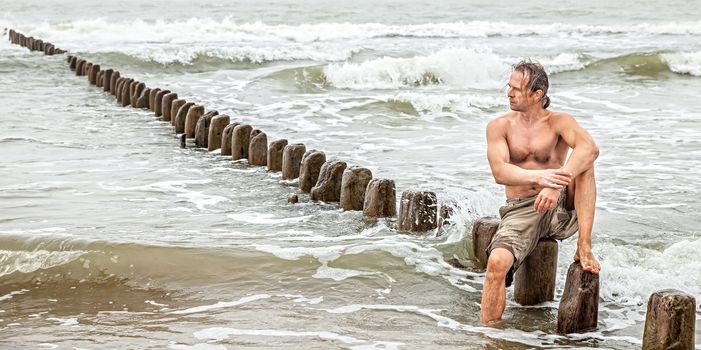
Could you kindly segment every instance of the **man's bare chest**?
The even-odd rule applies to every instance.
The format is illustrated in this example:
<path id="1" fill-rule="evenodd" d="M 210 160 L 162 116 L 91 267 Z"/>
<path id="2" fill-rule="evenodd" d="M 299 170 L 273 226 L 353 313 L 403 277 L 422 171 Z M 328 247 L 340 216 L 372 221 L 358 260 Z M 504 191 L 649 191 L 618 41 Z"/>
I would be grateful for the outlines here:
<path id="1" fill-rule="evenodd" d="M 550 162 L 553 157 L 557 157 L 557 150 L 560 137 L 551 129 L 547 128 L 540 128 L 538 129 L 519 129 L 507 131 L 507 140 L 510 156 L 510 160 L 512 164 L 518 164 L 530 161 L 544 164 Z"/>

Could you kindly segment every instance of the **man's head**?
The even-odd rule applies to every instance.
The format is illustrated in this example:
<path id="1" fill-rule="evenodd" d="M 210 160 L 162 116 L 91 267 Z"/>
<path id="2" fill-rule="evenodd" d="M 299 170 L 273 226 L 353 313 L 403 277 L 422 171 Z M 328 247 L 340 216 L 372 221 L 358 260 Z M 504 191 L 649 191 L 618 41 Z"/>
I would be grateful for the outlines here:
<path id="1" fill-rule="evenodd" d="M 515 111 L 525 111 L 535 106 L 539 106 L 545 109 L 550 105 L 550 99 L 547 95 L 549 87 L 548 77 L 542 65 L 529 59 L 526 59 L 519 62 L 513 66 L 513 70 L 508 83 L 508 95 L 511 109 Z"/>

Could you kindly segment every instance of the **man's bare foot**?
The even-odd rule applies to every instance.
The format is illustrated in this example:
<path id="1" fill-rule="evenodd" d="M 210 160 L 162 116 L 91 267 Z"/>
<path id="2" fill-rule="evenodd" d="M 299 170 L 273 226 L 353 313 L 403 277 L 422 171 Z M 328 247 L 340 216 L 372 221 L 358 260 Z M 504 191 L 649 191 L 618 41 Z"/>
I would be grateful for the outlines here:
<path id="1" fill-rule="evenodd" d="M 581 249 L 578 247 L 576 252 L 574 256 L 574 261 L 579 261 L 581 265 L 584 270 L 596 274 L 598 274 L 600 270 L 600 263 L 596 259 L 590 249 Z"/>

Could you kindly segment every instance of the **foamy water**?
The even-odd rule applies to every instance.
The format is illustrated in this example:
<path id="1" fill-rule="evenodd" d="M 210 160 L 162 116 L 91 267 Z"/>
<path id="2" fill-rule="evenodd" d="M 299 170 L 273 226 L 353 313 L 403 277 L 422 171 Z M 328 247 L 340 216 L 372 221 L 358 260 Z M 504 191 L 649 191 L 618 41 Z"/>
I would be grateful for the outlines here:
<path id="1" fill-rule="evenodd" d="M 0 40 L 0 101 L 0 177 L 0 326 L 5 335 L 0 345 L 15 348 L 92 348 L 97 346 L 186 349 L 263 348 L 343 348 L 358 349 L 579 347 L 640 348 L 647 298 L 653 291 L 674 287 L 701 298 L 701 237 L 696 216 L 701 207 L 697 185 L 701 143 L 696 91 L 701 91 L 701 24 L 686 3 L 668 3 L 655 9 L 627 4 L 563 4 L 559 7 L 475 5 L 449 1 L 438 6 L 415 1 L 396 5 L 365 2 L 244 4 L 126 3 L 122 5 L 51 2 L 8 5 L 0 17 L 0 25 L 34 35 L 155 87 L 168 88 L 189 99 L 267 132 L 269 141 L 282 138 L 324 151 L 327 157 L 370 168 L 376 178 L 394 178 L 398 190 L 432 190 L 456 207 L 455 225 L 421 235 L 399 234 L 394 221 L 365 222 L 358 212 L 341 212 L 335 204 L 311 203 L 305 194 L 297 205 L 287 205 L 287 194 L 298 193 L 295 181 L 281 181 L 280 175 L 195 148 L 180 149 L 170 126 L 145 111 L 117 106 L 113 99 L 67 69 L 63 56 L 44 56 Z M 507 110 L 504 88 L 510 65 L 525 55 L 541 61 L 551 75 L 552 108 L 574 114 L 603 150 L 597 164 L 598 198 L 593 250 L 602 263 L 599 329 L 580 335 L 559 336 L 555 330 L 557 303 L 577 243 L 573 239 L 560 244 L 556 302 L 525 308 L 509 301 L 502 330 L 480 327 L 479 306 L 484 274 L 481 270 L 455 268 L 445 261 L 460 253 L 475 217 L 495 215 L 505 196 L 490 174 L 485 154 L 485 123 Z"/>

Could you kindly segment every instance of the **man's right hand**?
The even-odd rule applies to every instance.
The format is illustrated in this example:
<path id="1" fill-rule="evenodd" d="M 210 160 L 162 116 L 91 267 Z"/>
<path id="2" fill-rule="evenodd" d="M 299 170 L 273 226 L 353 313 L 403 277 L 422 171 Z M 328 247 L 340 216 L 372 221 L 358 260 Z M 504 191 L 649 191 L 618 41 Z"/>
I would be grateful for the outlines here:
<path id="1" fill-rule="evenodd" d="M 534 170 L 536 173 L 536 184 L 541 187 L 547 187 L 559 190 L 568 185 L 572 179 L 572 174 L 566 170 L 558 169 L 545 169 L 541 170 Z"/>

